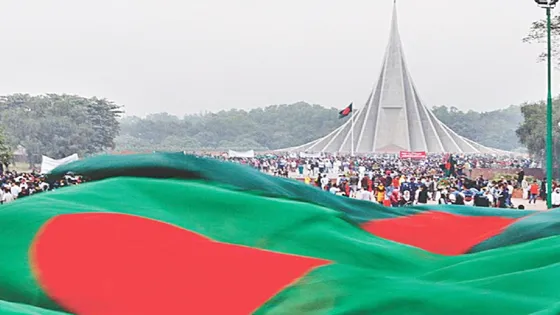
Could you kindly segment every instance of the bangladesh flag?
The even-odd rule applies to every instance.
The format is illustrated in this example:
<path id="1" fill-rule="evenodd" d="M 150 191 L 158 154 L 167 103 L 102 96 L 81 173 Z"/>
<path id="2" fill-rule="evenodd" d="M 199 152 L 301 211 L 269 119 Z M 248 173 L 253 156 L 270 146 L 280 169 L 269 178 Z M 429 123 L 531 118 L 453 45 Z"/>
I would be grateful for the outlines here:
<path id="1" fill-rule="evenodd" d="M 339 119 L 346 117 L 352 113 L 353 107 L 353 103 L 351 103 L 351 104 L 344 108 L 343 110 L 339 111 Z"/>
<path id="2" fill-rule="evenodd" d="M 387 208 L 367 202 L 336 196 L 293 180 L 268 176 L 245 166 L 175 153 L 116 156 L 100 156 L 64 165 L 54 170 L 50 178 L 62 177 L 69 171 L 89 177 L 95 181 L 22 199 L 0 207 L 0 314 L 83 315 L 202 314 L 488 314 L 560 314 L 560 287 L 557 283 L 560 272 L 560 212 L 555 210 L 543 212 L 446 206 Z"/>

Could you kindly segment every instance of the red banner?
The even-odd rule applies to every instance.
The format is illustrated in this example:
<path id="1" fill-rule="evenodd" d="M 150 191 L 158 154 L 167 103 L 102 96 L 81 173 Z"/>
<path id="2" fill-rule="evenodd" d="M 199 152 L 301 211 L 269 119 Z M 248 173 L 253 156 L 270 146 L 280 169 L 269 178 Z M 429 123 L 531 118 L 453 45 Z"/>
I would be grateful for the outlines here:
<path id="1" fill-rule="evenodd" d="M 399 154 L 400 158 L 402 159 L 406 158 L 411 159 L 422 159 L 426 158 L 426 152 L 424 151 L 418 151 L 414 152 L 406 151 L 400 151 Z"/>

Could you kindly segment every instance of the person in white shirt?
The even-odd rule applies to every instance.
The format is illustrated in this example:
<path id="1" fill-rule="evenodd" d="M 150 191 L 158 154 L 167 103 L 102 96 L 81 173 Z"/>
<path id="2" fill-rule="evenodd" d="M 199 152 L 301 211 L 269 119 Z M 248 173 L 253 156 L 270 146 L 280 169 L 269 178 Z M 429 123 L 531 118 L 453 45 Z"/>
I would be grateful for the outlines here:
<path id="1" fill-rule="evenodd" d="M 49 184 L 47 182 L 43 182 L 39 185 L 42 191 L 47 191 L 49 188 Z"/>
<path id="2" fill-rule="evenodd" d="M 512 206 L 512 201 L 511 201 L 513 194 L 514 190 L 514 186 L 510 183 L 512 182 L 508 182 L 507 185 L 508 193 L 507 204 L 508 206 Z"/>
<path id="3" fill-rule="evenodd" d="M 329 173 L 333 173 L 333 165 L 331 161 L 327 159 L 326 161 L 325 159 L 325 166 L 328 174 Z"/>
<path id="4" fill-rule="evenodd" d="M 333 167 L 335 171 L 335 172 L 339 172 L 342 171 L 342 167 L 341 169 L 342 163 L 338 160 L 339 159 L 335 160 Z"/>
<path id="5" fill-rule="evenodd" d="M 491 194 L 490 190 L 486 190 L 484 193 L 485 196 L 488 200 L 490 205 L 492 206 L 494 203 L 494 197 L 492 193 Z"/>
<path id="6" fill-rule="evenodd" d="M 329 191 L 331 194 L 335 194 L 335 195 L 340 192 L 340 189 L 339 189 L 337 184 L 333 185 L 329 190 Z"/>
<path id="7" fill-rule="evenodd" d="M 329 181 L 329 180 L 326 174 L 320 179 L 321 187 L 322 188 L 320 189 L 325 190 L 325 187 L 328 185 Z"/>
<path id="8" fill-rule="evenodd" d="M 15 183 L 13 183 L 11 188 L 10 191 L 14 198 L 18 198 L 20 191 L 21 193 L 21 188 Z"/>
<path id="9" fill-rule="evenodd" d="M 343 178 L 343 175 L 339 175 L 337 178 L 336 183 L 337 186 L 340 186 L 341 182 Z"/>
<path id="10" fill-rule="evenodd" d="M 521 185 L 523 190 L 523 199 L 526 200 L 529 198 L 529 185 L 528 181 L 524 178 L 522 181 Z"/>
<path id="11" fill-rule="evenodd" d="M 372 193 L 367 190 L 366 190 L 362 187 L 357 194 L 357 199 L 371 201 L 373 200 L 372 195 Z"/>
<path id="12" fill-rule="evenodd" d="M 556 188 L 553 192 L 551 196 L 552 206 L 554 208 L 559 208 L 560 206 L 560 188 Z"/>
<path id="13" fill-rule="evenodd" d="M 366 169 L 364 166 L 359 166 L 358 169 L 358 171 L 360 175 L 361 176 L 363 177 L 365 175 Z"/>
<path id="14" fill-rule="evenodd" d="M 15 199 L 13 195 L 8 188 L 4 188 L 4 193 L 1 200 L 2 204 L 6 204 L 14 201 Z"/>

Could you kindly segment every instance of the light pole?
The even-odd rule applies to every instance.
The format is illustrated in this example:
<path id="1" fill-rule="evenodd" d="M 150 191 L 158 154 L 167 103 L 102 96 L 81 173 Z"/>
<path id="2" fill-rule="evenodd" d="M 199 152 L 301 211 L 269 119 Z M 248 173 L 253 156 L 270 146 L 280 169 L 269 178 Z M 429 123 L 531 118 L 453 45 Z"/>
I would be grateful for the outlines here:
<path id="1" fill-rule="evenodd" d="M 552 137 L 552 80 L 551 51 L 552 53 L 551 44 L 551 11 L 559 0 L 534 0 L 538 5 L 546 9 L 547 23 L 547 61 L 548 83 L 547 106 L 546 141 L 546 162 L 547 194 L 546 192 L 547 200 L 547 207 L 548 209 L 552 208 L 551 198 L 552 188 L 553 164 L 553 158 L 552 154 L 553 150 Z"/>

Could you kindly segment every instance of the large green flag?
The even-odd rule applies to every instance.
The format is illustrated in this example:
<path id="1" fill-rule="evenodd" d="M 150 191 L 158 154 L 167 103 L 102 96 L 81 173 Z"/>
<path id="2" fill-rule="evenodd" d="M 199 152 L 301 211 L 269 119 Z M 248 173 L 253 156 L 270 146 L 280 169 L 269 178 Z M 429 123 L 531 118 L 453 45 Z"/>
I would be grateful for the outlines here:
<path id="1" fill-rule="evenodd" d="M 0 314 L 82 314 L 86 315 L 167 314 L 361 314 L 560 314 L 560 287 L 556 284 L 560 271 L 560 212 L 539 212 L 445 206 L 400 208 L 388 208 L 332 195 L 291 180 L 267 176 L 244 166 L 177 154 L 148 154 L 127 156 L 100 156 L 62 166 L 54 170 L 50 177 L 61 177 L 69 171 L 93 178 L 92 182 L 30 197 L 0 207 Z"/>

